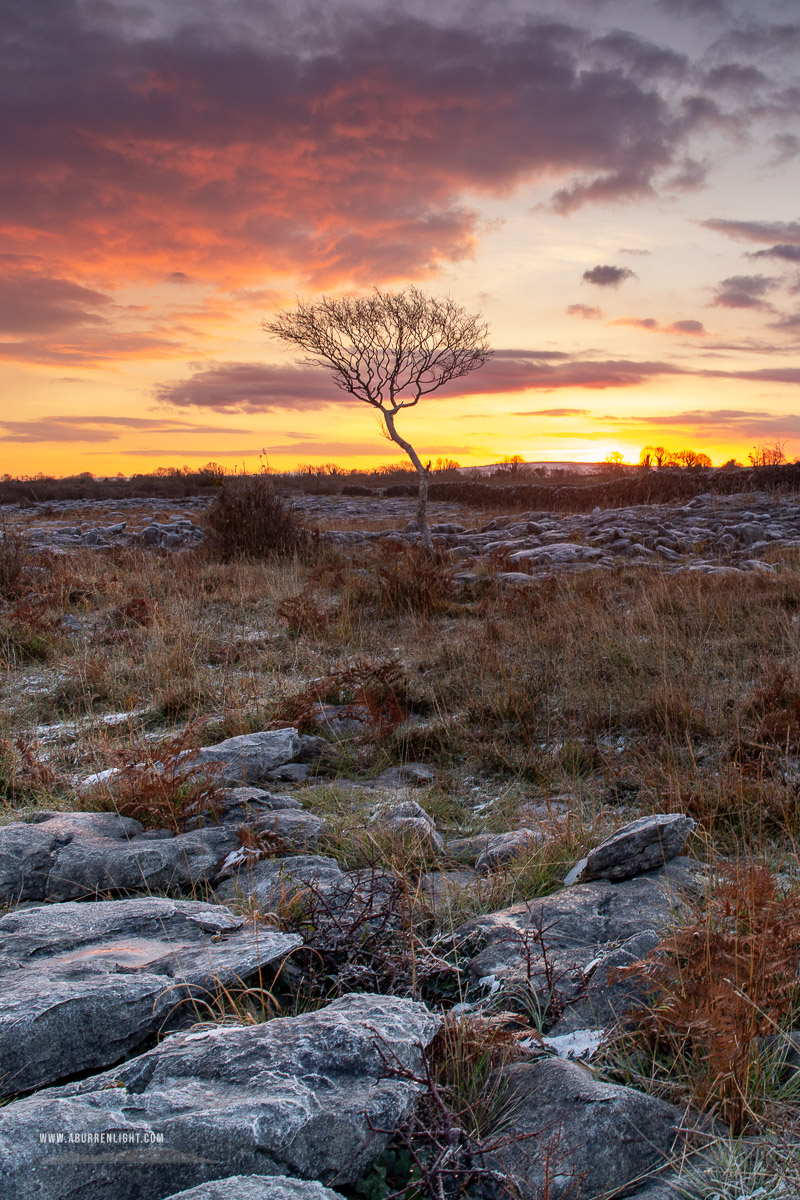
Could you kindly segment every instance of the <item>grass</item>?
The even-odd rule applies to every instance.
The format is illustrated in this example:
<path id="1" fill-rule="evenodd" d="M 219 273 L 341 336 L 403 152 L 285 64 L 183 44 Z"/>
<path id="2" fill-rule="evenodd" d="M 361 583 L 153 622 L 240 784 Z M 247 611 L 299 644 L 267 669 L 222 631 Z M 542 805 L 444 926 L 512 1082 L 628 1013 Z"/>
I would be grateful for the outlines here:
<path id="1" fill-rule="evenodd" d="M 614 1077 L 724 1115 L 734 1126 L 786 1124 L 798 1106 L 782 1057 L 781 1035 L 800 1014 L 787 962 L 800 956 L 795 934 L 800 761 L 800 557 L 787 551 L 774 573 L 716 576 L 642 568 L 536 577 L 529 587 L 502 587 L 488 577 L 474 592 L 454 592 L 447 560 L 419 561 L 399 545 L 357 552 L 311 541 L 294 552 L 162 555 L 125 549 L 36 560 L 35 591 L 10 586 L 0 598 L 0 783 L 6 820 L 24 808 L 74 806 L 74 776 L 121 765 L 124 785 L 114 800 L 94 797 L 149 824 L 175 826 L 194 797 L 191 779 L 166 779 L 153 765 L 188 746 L 292 721 L 311 731 L 314 705 L 331 702 L 366 712 L 362 734 L 333 744 L 313 783 L 295 791 L 305 807 L 325 817 L 329 828 L 319 852 L 333 854 L 344 868 L 392 875 L 401 885 L 378 938 L 364 913 L 332 939 L 331 919 L 312 896 L 278 914 L 281 922 L 303 933 L 318 986 L 310 992 L 282 979 L 280 1007 L 319 1004 L 345 986 L 421 996 L 444 1009 L 463 996 L 455 931 L 465 919 L 543 895 L 559 886 L 572 863 L 616 826 L 647 811 L 687 811 L 699 824 L 690 852 L 707 859 L 719 876 L 719 888 L 646 970 L 658 1001 L 638 1029 L 643 1040 L 615 1045 Z M 379 830 L 372 820 L 371 779 L 387 766 L 421 759 L 439 768 L 439 783 L 418 795 L 442 832 L 451 836 L 510 830 L 528 822 L 530 804 L 565 794 L 564 811 L 545 818 L 547 838 L 479 881 L 458 882 L 457 861 Z M 250 1021 L 275 1012 L 273 1000 L 248 992 L 228 1007 Z M 450 877 L 434 905 L 424 877 L 432 871 Z"/>
<path id="2" fill-rule="evenodd" d="M 646 999 L 609 1047 L 610 1061 L 638 1082 L 720 1118 L 738 1135 L 775 1106 L 800 1116 L 800 1076 L 787 1063 L 790 1031 L 800 1022 L 800 886 L 781 884 L 766 865 L 744 858 L 716 864 L 708 892 L 697 900 L 686 922 L 678 925 L 643 962 L 622 970 L 642 985 Z"/>

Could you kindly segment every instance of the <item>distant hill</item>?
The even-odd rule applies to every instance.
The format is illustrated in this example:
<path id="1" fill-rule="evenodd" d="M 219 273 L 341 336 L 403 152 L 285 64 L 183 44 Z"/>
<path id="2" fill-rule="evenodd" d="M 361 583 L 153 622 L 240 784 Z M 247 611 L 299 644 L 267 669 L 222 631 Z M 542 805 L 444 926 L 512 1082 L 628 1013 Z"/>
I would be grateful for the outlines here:
<path id="1" fill-rule="evenodd" d="M 578 475 L 589 475 L 597 473 L 609 465 L 603 462 L 542 461 L 535 460 L 517 464 L 517 471 L 541 469 L 552 470 L 561 470 Z M 510 471 L 510 465 L 502 462 L 498 462 L 476 466 L 458 468 L 460 473 L 475 472 L 482 474 L 490 474 L 505 467 Z"/>

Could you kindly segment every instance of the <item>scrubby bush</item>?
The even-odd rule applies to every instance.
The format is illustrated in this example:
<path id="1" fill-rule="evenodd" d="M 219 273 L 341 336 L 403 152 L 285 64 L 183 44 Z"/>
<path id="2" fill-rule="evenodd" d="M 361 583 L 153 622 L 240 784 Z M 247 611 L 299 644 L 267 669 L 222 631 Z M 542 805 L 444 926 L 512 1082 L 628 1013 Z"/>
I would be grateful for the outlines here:
<path id="1" fill-rule="evenodd" d="M 207 545 L 210 552 L 223 561 L 238 559 L 261 559 L 273 557 L 290 557 L 308 550 L 313 540 L 313 533 L 302 524 L 291 505 L 279 494 L 271 477 L 265 473 L 255 475 L 238 475 L 224 479 L 206 515 Z"/>

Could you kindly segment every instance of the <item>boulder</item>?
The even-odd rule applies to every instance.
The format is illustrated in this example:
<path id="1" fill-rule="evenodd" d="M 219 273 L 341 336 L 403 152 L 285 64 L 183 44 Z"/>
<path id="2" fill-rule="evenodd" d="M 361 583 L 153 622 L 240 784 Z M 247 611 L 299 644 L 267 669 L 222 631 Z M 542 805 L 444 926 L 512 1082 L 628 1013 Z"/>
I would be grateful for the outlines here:
<path id="1" fill-rule="evenodd" d="M 695 821 L 682 814 L 650 814 L 628 823 L 594 849 L 571 870 L 564 883 L 569 884 L 603 878 L 614 880 L 628 879 L 657 868 L 679 855 L 689 834 L 695 828 Z"/>
<path id="2" fill-rule="evenodd" d="M 684 892 L 698 885 L 693 865 L 682 859 L 675 859 L 660 871 L 618 883 L 600 880 L 561 889 L 542 899 L 520 903 L 499 912 L 471 920 L 457 929 L 457 937 L 483 944 L 468 966 L 473 983 L 493 990 L 522 988 L 535 994 L 542 1009 L 550 1009 L 551 1019 L 558 1019 L 565 1007 L 584 996 L 592 972 L 603 955 L 627 940 L 648 930 L 659 931 L 668 926 Z"/>
<path id="3" fill-rule="evenodd" d="M 341 1195 L 313 1181 L 304 1181 L 283 1176 L 239 1176 L 210 1181 L 172 1195 L 165 1200 L 344 1200 Z"/>
<path id="4" fill-rule="evenodd" d="M 442 837 L 436 830 L 433 820 L 425 810 L 414 800 L 407 800 L 380 810 L 375 814 L 379 827 L 401 840 L 421 849 L 441 854 L 444 844 Z"/>
<path id="5" fill-rule="evenodd" d="M 222 781 L 232 786 L 257 784 L 276 768 L 295 759 L 299 754 L 301 747 L 300 738 L 296 727 L 277 729 L 232 737 L 210 747 L 203 747 L 192 754 L 193 761 L 198 764 L 220 764 Z"/>
<path id="6" fill-rule="evenodd" d="M 419 1074 L 423 1050 L 431 1041 L 441 1022 L 420 1003 L 400 998 L 360 994 L 346 996 L 315 1012 L 252 1026 L 221 1026 L 171 1035 L 155 1048 L 103 1074 L 38 1093 L 0 1108 L 0 1200 L 32 1200 L 80 1195 L 81 1200 L 160 1200 L 171 1193 L 232 1175 L 297 1176 L 333 1185 L 350 1183 L 367 1171 L 384 1149 L 392 1132 L 415 1107 L 419 1085 L 389 1070 L 387 1064 Z"/>
<path id="7" fill-rule="evenodd" d="M 0 1017 L 0 1096 L 18 1093 L 114 1063 L 166 1025 L 207 1015 L 207 1007 L 222 988 L 233 987 L 286 956 L 301 940 L 241 919 L 222 906 L 149 897 L 129 900 L 57 904 L 15 911 L 0 919 L 0 988 L 4 997 Z"/>
<path id="8" fill-rule="evenodd" d="M 111 813 L 66 813 L 40 812 L 32 823 L 16 822 L 0 828 L 0 903 L 47 900 L 57 902 L 116 893 L 187 890 L 215 879 L 220 861 L 240 843 L 234 826 L 204 829 L 174 836 L 169 830 L 144 831 L 140 822 Z"/>
<path id="9" fill-rule="evenodd" d="M 437 776 L 435 769 L 423 763 L 409 762 L 402 765 L 388 768 L 369 782 L 369 786 L 379 788 L 391 789 L 416 788 L 426 787 L 436 782 Z"/>
<path id="10" fill-rule="evenodd" d="M 363 891 L 365 898 L 368 892 L 384 892 L 386 888 L 377 884 L 392 880 L 390 876 L 369 871 L 343 872 L 334 858 L 317 855 L 300 855 L 281 858 L 268 858 L 238 869 L 216 891 L 217 897 L 226 898 L 242 895 L 251 897 L 265 912 L 273 910 L 276 905 L 288 903 L 303 895 L 316 895 L 323 904 L 334 910 L 354 902 Z"/>
<path id="11" fill-rule="evenodd" d="M 297 799 L 285 794 L 275 794 L 260 788 L 244 786 L 224 789 L 214 798 L 213 809 L 194 813 L 189 808 L 187 817 L 180 823 L 183 829 L 188 830 L 215 824 L 234 823 L 238 825 L 247 824 L 252 820 L 266 813 L 278 810 L 299 809 L 301 805 Z"/>
<path id="12" fill-rule="evenodd" d="M 602 1082 L 582 1065 L 560 1058 L 546 1058 L 536 1062 L 509 1065 L 501 1073 L 507 1088 L 504 1097 L 512 1114 L 503 1132 L 509 1143 L 496 1152 L 497 1163 L 525 1197 L 543 1195 L 547 1187 L 548 1200 L 589 1200 L 643 1183 L 651 1172 L 667 1162 L 682 1125 L 683 1110 L 666 1102 L 625 1087 Z"/>
<path id="13" fill-rule="evenodd" d="M 480 872 L 492 871 L 524 855 L 531 857 L 537 844 L 545 840 L 545 833 L 541 830 L 537 831 L 525 828 L 495 835 L 487 844 L 476 861 L 476 870 Z"/>

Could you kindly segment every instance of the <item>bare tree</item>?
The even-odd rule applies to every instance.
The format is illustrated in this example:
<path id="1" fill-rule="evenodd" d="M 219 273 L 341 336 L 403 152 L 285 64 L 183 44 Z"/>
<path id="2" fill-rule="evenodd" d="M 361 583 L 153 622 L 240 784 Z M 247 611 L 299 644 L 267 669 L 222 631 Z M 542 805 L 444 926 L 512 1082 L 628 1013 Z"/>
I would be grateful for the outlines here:
<path id="1" fill-rule="evenodd" d="M 422 543 L 429 548 L 433 547 L 427 519 L 428 483 L 431 463 L 424 464 L 411 444 L 396 431 L 395 418 L 399 410 L 415 406 L 422 397 L 484 365 L 491 354 L 488 344 L 488 327 L 479 314 L 470 314 L 448 297 L 434 298 L 411 286 L 393 294 L 375 289 L 370 296 L 323 297 L 315 302 L 299 302 L 295 309 L 279 312 L 273 320 L 263 322 L 264 330 L 282 341 L 306 351 L 308 363 L 323 363 L 330 368 L 336 386 L 380 411 L 388 438 L 402 448 L 413 464 L 419 479 L 417 521 Z"/>
<path id="2" fill-rule="evenodd" d="M 748 457 L 752 467 L 780 465 L 786 463 L 785 443 L 778 441 L 771 444 L 761 444 L 757 446 L 749 453 Z"/>

